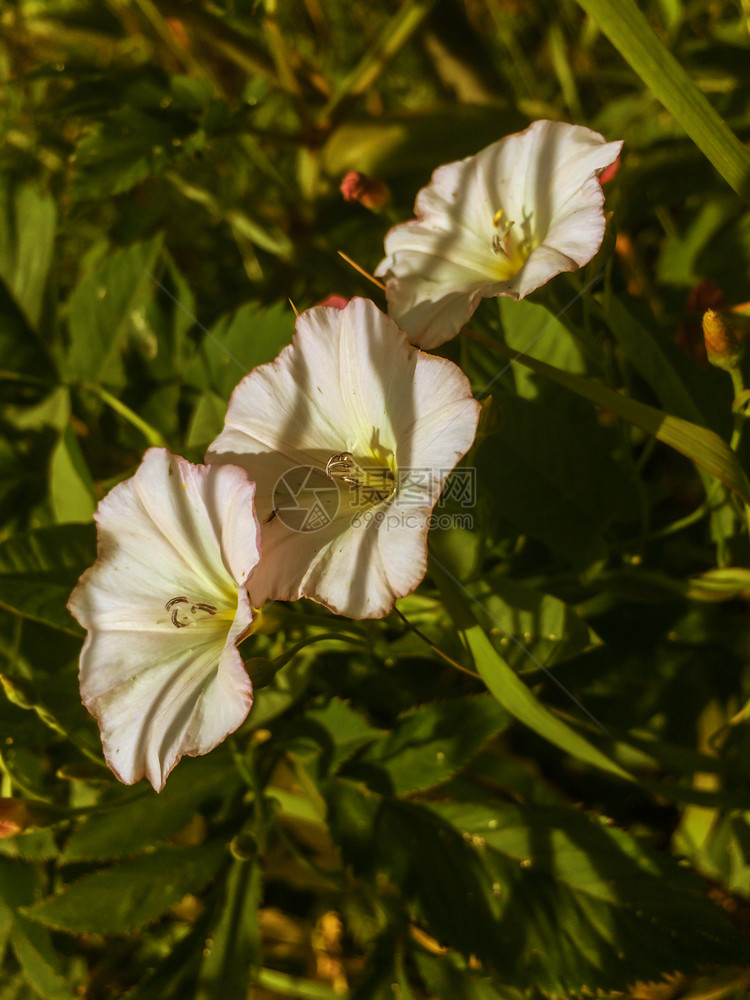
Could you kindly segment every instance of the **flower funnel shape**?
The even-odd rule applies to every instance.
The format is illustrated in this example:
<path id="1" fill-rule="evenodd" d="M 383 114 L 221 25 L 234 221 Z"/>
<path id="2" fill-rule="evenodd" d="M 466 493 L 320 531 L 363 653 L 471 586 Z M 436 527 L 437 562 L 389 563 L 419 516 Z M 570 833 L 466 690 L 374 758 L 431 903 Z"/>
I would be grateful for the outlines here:
<path id="1" fill-rule="evenodd" d="M 517 300 L 523 298 L 561 272 L 575 270 L 590 261 L 601 245 L 605 229 L 604 198 L 598 176 L 617 159 L 623 142 L 606 142 L 602 136 L 582 126 L 541 120 L 465 159 L 436 169 L 429 184 L 417 196 L 415 207 L 416 220 L 395 226 L 385 237 L 386 256 L 374 273 L 385 280 L 388 311 L 414 343 L 425 348 L 435 347 L 454 336 L 471 317 L 482 298 L 506 295 Z"/>
<path id="2" fill-rule="evenodd" d="M 146 776 L 157 791 L 162 789 L 170 771 L 183 755 L 195 756 L 210 751 L 243 722 L 252 704 L 252 686 L 236 646 L 250 631 L 254 616 L 244 584 L 259 560 L 259 533 L 254 511 L 254 485 L 241 468 L 196 466 L 162 449 L 149 449 L 135 477 L 115 487 L 100 504 L 96 516 L 99 551 L 96 564 L 84 573 L 69 601 L 69 609 L 88 633 L 80 659 L 80 685 L 83 702 L 99 723 L 105 757 L 114 774 L 127 785 Z"/>
<path id="3" fill-rule="evenodd" d="M 255 369 L 237 386 L 229 405 L 225 426 L 209 450 L 206 461 L 237 463 L 250 471 L 257 484 L 256 504 L 262 532 L 263 559 L 248 585 L 254 607 L 269 599 L 294 600 L 304 595 L 337 612 L 355 618 L 382 617 L 390 611 L 396 598 L 411 592 L 425 576 L 430 515 L 450 471 L 470 447 L 475 435 L 479 410 L 465 375 L 451 361 L 424 355 L 410 345 L 405 334 L 369 300 L 353 299 L 344 309 L 316 306 L 298 316 L 294 341 L 275 361 Z"/>

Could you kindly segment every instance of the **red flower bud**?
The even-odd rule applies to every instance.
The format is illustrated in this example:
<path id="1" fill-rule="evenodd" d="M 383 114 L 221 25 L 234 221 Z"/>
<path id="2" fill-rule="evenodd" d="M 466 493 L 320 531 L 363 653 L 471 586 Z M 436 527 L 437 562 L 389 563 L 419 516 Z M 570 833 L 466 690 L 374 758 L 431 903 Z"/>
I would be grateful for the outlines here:
<path id="1" fill-rule="evenodd" d="M 3 797 L 0 800 L 0 839 L 7 839 L 16 836 L 24 831 L 32 820 L 26 803 L 18 799 Z"/>
<path id="2" fill-rule="evenodd" d="M 378 210 L 384 207 L 389 200 L 390 194 L 388 187 L 383 181 L 377 178 L 371 178 L 364 174 L 352 171 L 347 174 L 342 181 L 340 189 L 345 201 L 357 201 L 366 208 L 373 210 Z"/>

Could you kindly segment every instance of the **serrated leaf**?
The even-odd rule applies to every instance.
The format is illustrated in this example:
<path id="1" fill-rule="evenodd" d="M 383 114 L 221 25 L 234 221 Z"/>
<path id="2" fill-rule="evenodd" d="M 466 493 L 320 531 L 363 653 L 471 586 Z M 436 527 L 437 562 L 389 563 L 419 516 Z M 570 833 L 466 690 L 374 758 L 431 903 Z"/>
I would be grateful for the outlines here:
<path id="1" fill-rule="evenodd" d="M 690 971 L 704 962 L 733 962 L 732 956 L 746 946 L 732 929 L 722 910 L 708 899 L 701 881 L 671 858 L 654 853 L 632 836 L 574 810 L 550 807 L 485 806 L 453 803 L 430 803 L 425 807 L 459 831 L 484 868 L 485 888 L 498 903 L 497 941 L 501 950 L 489 959 L 514 983 L 555 992 L 588 989 L 621 989 L 635 978 L 657 978 L 674 970 Z"/>
<path id="2" fill-rule="evenodd" d="M 87 876 L 66 886 L 58 894 L 23 910 L 29 918 L 53 928 L 71 933 L 123 934 L 144 926 L 163 914 L 190 892 L 199 892 L 216 873 L 226 857 L 226 845 L 222 842 L 211 842 L 195 848 L 160 848 L 151 853 L 124 862 L 117 867 Z"/>
<path id="3" fill-rule="evenodd" d="M 429 954 L 420 949 L 416 949 L 414 955 L 419 972 L 431 992 L 440 1000 L 507 1000 L 511 994 L 510 987 L 501 994 L 495 990 L 488 977 L 468 969 L 460 957 L 450 952 L 437 956 Z M 522 995 L 519 990 L 517 995 L 520 1000 Z"/>
<path id="4" fill-rule="evenodd" d="M 92 814 L 75 830 L 66 844 L 61 859 L 62 864 L 84 861 L 117 858 L 138 853 L 174 834 L 186 826 L 205 800 L 215 797 L 220 788 L 222 796 L 230 794 L 239 780 L 236 770 L 226 756 L 216 753 L 207 757 L 185 760 L 180 768 L 176 769 L 162 792 L 158 795 L 149 789 L 136 798 L 124 802 L 117 800 L 110 803 L 111 810 Z"/>
<path id="5" fill-rule="evenodd" d="M 68 304 L 69 349 L 65 363 L 69 379 L 80 382 L 92 381 L 120 385 L 123 377 L 121 355 L 126 345 L 128 332 L 134 312 L 145 307 L 155 288 L 151 274 L 161 246 L 163 236 L 159 235 L 148 242 L 135 244 L 115 251 L 98 263 L 93 270 L 82 279 L 74 290 Z"/>
<path id="6" fill-rule="evenodd" d="M 433 702 L 403 714 L 396 722 L 393 732 L 365 750 L 347 772 L 356 775 L 367 775 L 368 784 L 383 793 L 401 796 L 431 787 L 449 779 L 492 736 L 507 726 L 511 717 L 493 698 L 482 695 L 441 702 Z"/>
<path id="7" fill-rule="evenodd" d="M 199 350 L 185 374 L 186 381 L 202 389 L 212 388 L 223 400 L 227 399 L 238 382 L 256 366 L 272 361 L 284 347 L 291 342 L 294 326 L 294 317 L 291 309 L 279 303 L 267 309 L 251 302 L 244 305 L 232 315 L 221 318 L 204 337 Z"/>
<path id="8" fill-rule="evenodd" d="M 326 764 L 331 774 L 335 771 L 362 747 L 381 737 L 383 731 L 370 725 L 365 718 L 353 709 L 348 703 L 333 697 L 323 706 L 314 706 L 305 711 L 304 732 L 308 732 L 308 722 L 321 727 L 326 731 L 328 745 L 325 749 Z"/>

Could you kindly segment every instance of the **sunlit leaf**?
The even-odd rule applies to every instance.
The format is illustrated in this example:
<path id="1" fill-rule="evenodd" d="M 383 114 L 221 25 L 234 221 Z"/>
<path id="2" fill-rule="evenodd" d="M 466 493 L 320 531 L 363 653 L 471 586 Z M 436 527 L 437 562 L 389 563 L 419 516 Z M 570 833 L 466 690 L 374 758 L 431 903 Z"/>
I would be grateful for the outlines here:
<path id="1" fill-rule="evenodd" d="M 72 933 L 98 933 L 123 934 L 143 926 L 157 918 L 182 899 L 186 892 L 199 892 L 217 872 L 226 856 L 225 843 L 213 841 L 195 848 L 159 848 L 153 852 L 124 862 L 118 867 L 88 875 L 66 886 L 59 893 L 23 910 L 28 917 L 52 928 Z"/>

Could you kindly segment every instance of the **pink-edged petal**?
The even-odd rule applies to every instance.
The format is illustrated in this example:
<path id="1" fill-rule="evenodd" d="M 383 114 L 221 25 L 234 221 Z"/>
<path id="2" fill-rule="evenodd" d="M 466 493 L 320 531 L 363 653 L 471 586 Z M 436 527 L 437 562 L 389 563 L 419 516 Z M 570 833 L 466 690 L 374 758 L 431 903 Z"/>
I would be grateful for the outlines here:
<path id="1" fill-rule="evenodd" d="M 105 758 L 118 779 L 130 785 L 145 776 L 158 792 L 162 789 L 169 773 L 182 756 L 194 756 L 209 752 L 242 724 L 252 705 L 252 686 L 235 643 L 252 622 L 253 616 L 246 593 L 240 590 L 236 618 L 229 629 L 206 628 L 198 637 L 191 627 L 176 633 L 92 629 L 86 641 L 81 659 L 81 685 L 85 706 L 99 721 Z"/>
<path id="2" fill-rule="evenodd" d="M 252 703 L 252 687 L 235 645 L 252 624 L 253 614 L 244 587 L 259 558 L 259 530 L 254 511 L 254 486 L 241 468 L 196 466 L 162 449 L 149 449 L 135 477 L 116 486 L 98 507 L 97 516 L 99 559 L 81 578 L 69 601 L 69 609 L 88 632 L 79 664 L 82 700 L 99 722 L 107 761 L 121 780 L 132 783 L 145 775 L 158 790 L 181 755 L 207 752 L 242 722 Z"/>
<path id="3" fill-rule="evenodd" d="M 597 176 L 618 157 L 622 142 L 607 143 L 602 136 L 584 127 L 539 120 L 520 133 L 501 139 L 474 156 L 436 169 L 429 185 L 419 192 L 415 206 L 417 220 L 393 227 L 385 238 L 386 256 L 374 273 L 385 280 L 389 312 L 418 346 L 432 348 L 451 338 L 467 322 L 482 298 L 506 294 L 516 299 L 524 297 L 557 274 L 582 266 L 597 252 L 604 234 L 603 195 Z M 509 256 L 493 247 L 493 239 L 503 240 L 510 222 Z"/>
<path id="4" fill-rule="evenodd" d="M 238 387 L 230 403 L 225 428 L 209 449 L 207 461 L 241 463 L 257 482 L 264 557 L 247 585 L 254 606 L 268 599 L 292 600 L 305 595 L 339 613 L 358 618 L 384 616 L 397 598 L 414 589 L 425 573 L 427 522 L 446 475 L 473 442 L 479 411 L 466 378 L 451 361 L 425 356 L 409 344 L 406 335 L 368 300 L 354 299 L 342 311 L 317 307 L 299 315 L 294 341 L 275 362 L 255 370 Z M 398 491 L 383 502 L 363 506 L 348 485 L 325 476 L 327 460 L 344 451 L 353 454 L 360 463 L 397 469 L 395 482 L 402 482 L 404 469 L 418 469 L 430 487 L 418 497 L 423 515 L 416 530 L 407 531 L 397 552 L 382 531 L 401 502 Z M 317 531 L 292 523 L 290 506 L 280 506 L 278 483 L 284 476 L 292 480 L 292 504 L 303 495 L 306 503 L 320 502 L 326 513 Z M 315 489 L 305 493 L 296 488 L 307 481 L 305 469 L 312 469 Z M 305 414 L 301 425 L 283 417 L 296 406 L 296 414 Z M 302 399 L 295 402 L 294 385 L 299 384 Z"/>

